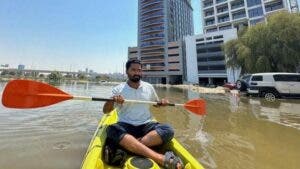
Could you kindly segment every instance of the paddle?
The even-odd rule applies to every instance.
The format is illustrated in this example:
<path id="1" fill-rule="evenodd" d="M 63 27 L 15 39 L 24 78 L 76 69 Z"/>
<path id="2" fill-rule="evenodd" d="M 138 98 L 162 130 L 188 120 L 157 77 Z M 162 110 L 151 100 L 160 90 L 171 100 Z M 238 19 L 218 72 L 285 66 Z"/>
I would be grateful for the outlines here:
<path id="1" fill-rule="evenodd" d="M 11 80 L 6 86 L 3 93 L 2 99 L 2 103 L 5 107 L 12 108 L 18 108 L 22 109 L 31 108 L 35 108 L 47 106 L 61 102 L 67 100 L 73 99 L 77 100 L 96 101 L 112 101 L 112 99 L 103 98 L 99 98 L 79 96 L 73 96 L 63 91 L 45 83 L 35 81 L 27 80 Z M 204 115 L 206 112 L 205 101 L 202 99 L 196 99 L 188 101 L 184 104 L 179 104 L 169 103 L 168 106 L 182 106 L 191 112 L 200 115 Z M 125 100 L 125 102 L 151 104 L 160 104 L 157 102 L 147 101 L 129 100 Z"/>

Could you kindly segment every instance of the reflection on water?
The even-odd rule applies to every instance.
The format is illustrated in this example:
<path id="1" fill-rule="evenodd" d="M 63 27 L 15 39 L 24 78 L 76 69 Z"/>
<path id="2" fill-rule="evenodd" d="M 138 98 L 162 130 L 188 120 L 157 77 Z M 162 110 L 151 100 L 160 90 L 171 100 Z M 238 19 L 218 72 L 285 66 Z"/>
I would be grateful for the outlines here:
<path id="1" fill-rule="evenodd" d="M 295 169 L 300 167 L 300 100 L 281 100 L 274 103 L 270 103 L 258 98 L 249 98 L 228 94 L 224 95 L 218 94 L 201 94 L 190 91 L 168 87 L 157 88 L 158 96 L 167 97 L 171 102 L 182 103 L 194 98 L 203 98 L 207 100 L 207 116 L 198 116 L 185 110 L 181 107 L 175 107 L 151 108 L 156 119 L 161 122 L 171 124 L 175 129 L 175 137 L 207 168 L 212 169 L 216 168 L 227 169 Z M 28 110 L 7 109 L 0 105 L 0 168 L 71 168 L 79 168 L 85 152 L 102 113 L 103 102 L 68 101 L 43 108 Z M 73 83 L 58 84 L 58 87 L 65 91 L 74 95 L 105 97 L 109 97 L 113 86 L 108 86 L 85 83 Z M 0 82 L 0 94 L 5 84 Z"/>
<path id="2" fill-rule="evenodd" d="M 283 100 L 274 102 L 270 102 L 260 99 L 250 99 L 249 102 L 250 103 L 252 107 L 253 113 L 256 117 L 256 118 L 266 120 L 283 125 L 295 128 L 299 130 L 300 130 L 300 106 L 299 101 L 293 100 Z"/>

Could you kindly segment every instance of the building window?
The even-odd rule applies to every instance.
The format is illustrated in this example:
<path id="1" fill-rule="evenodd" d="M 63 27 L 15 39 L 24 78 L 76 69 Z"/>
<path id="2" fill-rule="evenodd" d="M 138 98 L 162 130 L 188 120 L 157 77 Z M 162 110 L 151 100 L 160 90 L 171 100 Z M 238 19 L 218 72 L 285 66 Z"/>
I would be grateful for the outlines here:
<path id="1" fill-rule="evenodd" d="M 214 36 L 214 39 L 219 39 L 223 38 L 223 35 L 217 35 L 219 36 Z"/>
<path id="2" fill-rule="evenodd" d="M 249 7 L 261 4 L 261 0 L 247 0 L 247 6 Z"/>
<path id="3" fill-rule="evenodd" d="M 226 1 L 228 0 L 216 0 L 217 5 L 219 3 L 221 3 Z"/>
<path id="4" fill-rule="evenodd" d="M 224 22 L 229 21 L 229 16 L 227 15 L 228 16 L 219 17 L 218 19 L 219 24 L 220 23 Z"/>
<path id="5" fill-rule="evenodd" d="M 218 65 L 214 66 L 210 66 L 209 69 L 212 70 L 225 70 L 225 68 L 226 70 L 225 65 Z"/>
<path id="6" fill-rule="evenodd" d="M 217 8 L 217 13 L 220 13 L 228 11 L 228 7 L 226 5 L 225 7 Z"/>
<path id="7" fill-rule="evenodd" d="M 248 10 L 249 16 L 251 18 L 259 16 L 263 16 L 263 12 L 262 7 L 257 7 L 259 8 L 256 8 Z"/>
<path id="8" fill-rule="evenodd" d="M 169 54 L 168 57 L 178 57 L 180 55 L 178 54 Z"/>
<path id="9" fill-rule="evenodd" d="M 201 39 L 196 39 L 196 42 L 204 41 L 204 38 L 199 38 Z"/>
<path id="10" fill-rule="evenodd" d="M 223 30 L 230 29 L 233 27 L 230 25 L 226 25 L 228 26 L 223 26 L 219 27 L 219 30 Z"/>
<path id="11" fill-rule="evenodd" d="M 244 7 L 244 1 L 237 1 L 239 2 L 235 2 L 231 4 L 231 8 L 232 10 L 237 8 Z"/>
<path id="12" fill-rule="evenodd" d="M 241 18 L 246 17 L 246 12 L 243 10 L 244 11 L 232 14 L 232 18 L 233 20 Z"/>
<path id="13" fill-rule="evenodd" d="M 205 16 L 209 16 L 214 14 L 214 11 L 207 11 L 206 13 L 205 11 Z"/>
<path id="14" fill-rule="evenodd" d="M 260 18 L 258 19 L 250 20 L 250 25 L 256 25 L 257 23 L 264 22 L 264 18 Z"/>
<path id="15" fill-rule="evenodd" d="M 266 5 L 265 4 L 265 8 L 266 12 L 274 11 L 280 9 L 284 8 L 283 7 L 282 1 L 278 1 L 278 2 Z"/>
<path id="16" fill-rule="evenodd" d="M 212 6 L 213 5 L 213 1 L 207 1 L 209 2 L 204 2 L 204 8 L 209 7 L 207 6 Z"/>
<path id="17" fill-rule="evenodd" d="M 206 22 L 206 26 L 209 25 L 215 24 L 214 23 L 214 19 L 209 19 L 211 20 L 206 20 L 205 24 Z"/>
<path id="18" fill-rule="evenodd" d="M 211 29 L 207 29 L 206 33 L 207 32 L 208 33 L 212 32 L 216 32 L 217 30 L 217 28 L 213 28 Z"/>
<path id="19" fill-rule="evenodd" d="M 172 46 L 174 47 L 168 47 L 168 49 L 178 49 L 180 47 L 176 46 Z"/>

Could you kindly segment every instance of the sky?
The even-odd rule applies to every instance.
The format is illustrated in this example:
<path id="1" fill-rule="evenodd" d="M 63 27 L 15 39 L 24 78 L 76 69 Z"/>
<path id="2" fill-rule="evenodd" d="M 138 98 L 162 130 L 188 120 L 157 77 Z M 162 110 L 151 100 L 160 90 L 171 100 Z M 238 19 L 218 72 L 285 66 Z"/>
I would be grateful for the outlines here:
<path id="1" fill-rule="evenodd" d="M 84 70 L 88 68 L 100 73 L 104 73 L 123 72 L 125 63 L 127 59 L 128 46 L 137 46 L 137 14 L 138 0 L 37 0 L 0 0 L 0 64 L 9 64 L 10 67 L 15 68 L 20 64 L 24 64 L 26 69 L 39 69 L 58 70 L 73 71 Z M 201 33 L 200 0 L 193 0 L 195 33 Z"/>

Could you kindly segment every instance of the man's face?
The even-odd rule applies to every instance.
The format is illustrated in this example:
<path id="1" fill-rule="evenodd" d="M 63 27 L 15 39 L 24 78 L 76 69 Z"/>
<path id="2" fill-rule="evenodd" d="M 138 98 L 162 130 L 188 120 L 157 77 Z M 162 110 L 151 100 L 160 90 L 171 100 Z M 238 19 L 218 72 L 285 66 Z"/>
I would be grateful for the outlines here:
<path id="1" fill-rule="evenodd" d="M 133 63 L 126 72 L 129 80 L 136 83 L 140 81 L 142 74 L 142 69 L 140 64 L 134 63 Z"/>

